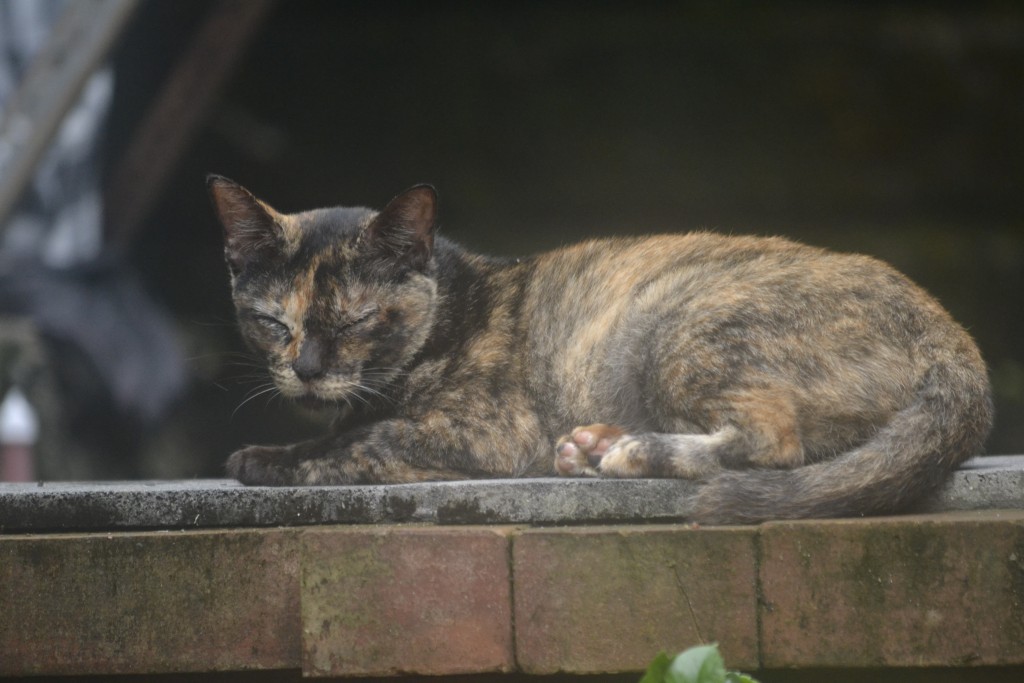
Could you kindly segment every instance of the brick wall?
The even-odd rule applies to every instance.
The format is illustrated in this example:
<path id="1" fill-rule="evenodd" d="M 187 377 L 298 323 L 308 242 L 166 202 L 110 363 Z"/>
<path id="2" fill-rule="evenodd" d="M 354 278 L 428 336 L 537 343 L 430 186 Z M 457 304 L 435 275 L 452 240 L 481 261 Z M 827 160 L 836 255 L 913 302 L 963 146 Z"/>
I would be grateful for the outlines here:
<path id="1" fill-rule="evenodd" d="M 1003 666 L 1024 664 L 1024 511 L 991 510 L 857 520 L 813 521 L 721 529 L 677 525 L 564 527 L 385 525 L 0 536 L 0 675 L 145 673 L 301 669 L 306 676 L 355 676 L 521 672 L 529 674 L 640 671 L 659 650 L 676 651 L 701 642 L 719 642 L 729 666 L 750 670 L 830 667 Z"/>

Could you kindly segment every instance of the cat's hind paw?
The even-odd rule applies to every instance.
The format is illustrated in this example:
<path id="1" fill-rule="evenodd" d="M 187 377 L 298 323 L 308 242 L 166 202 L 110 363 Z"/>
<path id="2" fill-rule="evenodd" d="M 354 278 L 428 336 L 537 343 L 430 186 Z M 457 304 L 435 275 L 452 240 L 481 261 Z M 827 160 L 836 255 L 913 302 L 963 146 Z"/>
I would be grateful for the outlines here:
<path id="1" fill-rule="evenodd" d="M 602 461 L 609 452 L 618 450 L 619 442 L 630 439 L 621 428 L 604 424 L 595 424 L 587 426 L 578 427 L 569 434 L 562 437 L 556 443 L 555 469 L 562 476 L 599 476 L 603 473 Z"/>

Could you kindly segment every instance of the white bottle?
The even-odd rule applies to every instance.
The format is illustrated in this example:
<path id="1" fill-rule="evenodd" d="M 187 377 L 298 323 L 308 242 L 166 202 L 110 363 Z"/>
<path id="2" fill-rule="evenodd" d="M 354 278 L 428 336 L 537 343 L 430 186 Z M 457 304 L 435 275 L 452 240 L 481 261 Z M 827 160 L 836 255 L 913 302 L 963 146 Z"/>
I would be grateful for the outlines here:
<path id="1" fill-rule="evenodd" d="M 38 419 L 34 410 L 18 387 L 12 387 L 0 404 L 0 481 L 15 482 L 29 482 L 35 479 L 33 448 L 37 440 L 39 429 Z"/>

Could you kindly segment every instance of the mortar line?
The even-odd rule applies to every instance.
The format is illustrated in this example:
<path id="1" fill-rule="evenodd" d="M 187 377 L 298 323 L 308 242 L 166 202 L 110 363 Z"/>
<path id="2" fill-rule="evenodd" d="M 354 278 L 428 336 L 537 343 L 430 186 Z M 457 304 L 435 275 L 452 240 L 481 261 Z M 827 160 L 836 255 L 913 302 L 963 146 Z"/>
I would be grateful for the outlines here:
<path id="1" fill-rule="evenodd" d="M 506 559 L 508 565 L 509 587 L 510 627 L 512 658 L 513 666 L 515 672 L 522 672 L 518 654 L 515 591 L 514 548 L 514 544 L 520 535 L 521 529 L 513 529 L 508 536 Z"/>
<path id="2" fill-rule="evenodd" d="M 764 594 L 762 574 L 763 556 L 764 550 L 762 529 L 758 528 L 754 534 L 753 545 L 755 604 L 756 650 L 756 655 L 759 669 L 764 669 L 763 644 L 763 615 L 766 605 Z"/>

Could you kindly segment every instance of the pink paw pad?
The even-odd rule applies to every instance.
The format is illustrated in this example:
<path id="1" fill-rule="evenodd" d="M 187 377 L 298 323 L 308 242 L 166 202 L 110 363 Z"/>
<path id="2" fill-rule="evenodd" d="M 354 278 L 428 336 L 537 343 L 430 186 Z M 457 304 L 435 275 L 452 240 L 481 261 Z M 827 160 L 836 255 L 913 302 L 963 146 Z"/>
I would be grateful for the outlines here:
<path id="1" fill-rule="evenodd" d="M 556 444 L 555 468 L 558 473 L 564 476 L 597 476 L 602 457 L 624 434 L 623 429 L 603 424 L 595 424 L 574 429 L 571 434 L 561 437 Z"/>

